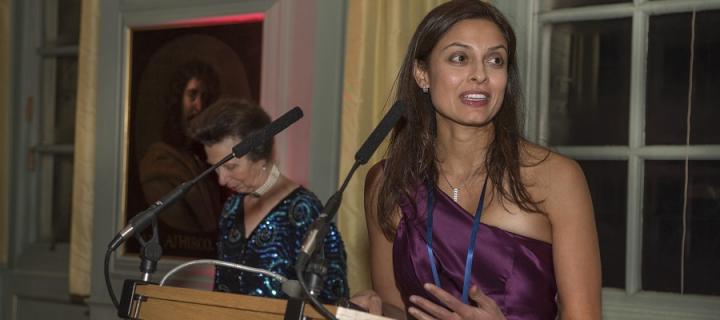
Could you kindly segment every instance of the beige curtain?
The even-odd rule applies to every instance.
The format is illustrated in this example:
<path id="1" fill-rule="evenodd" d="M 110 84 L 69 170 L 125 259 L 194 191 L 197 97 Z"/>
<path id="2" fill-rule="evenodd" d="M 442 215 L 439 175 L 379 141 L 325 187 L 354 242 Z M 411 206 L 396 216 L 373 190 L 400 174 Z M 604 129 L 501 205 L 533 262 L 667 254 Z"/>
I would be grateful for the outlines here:
<path id="1" fill-rule="evenodd" d="M 343 105 L 341 127 L 340 178 L 344 179 L 354 162 L 355 153 L 393 103 L 391 93 L 396 75 L 402 62 L 408 43 L 416 26 L 427 12 L 446 0 L 349 0 L 347 19 L 345 56 Z M 338 224 L 343 237 L 348 255 L 348 276 L 352 293 L 371 287 L 369 268 L 368 244 L 364 213 L 363 192 L 365 175 L 371 166 L 382 158 L 385 147 L 381 147 L 376 152 L 372 160 L 366 166 L 360 167 L 344 193 L 343 204 L 338 215 Z"/>
<path id="2" fill-rule="evenodd" d="M 83 0 L 81 11 L 81 28 L 78 63 L 78 75 L 74 164 L 70 257 L 69 266 L 69 287 L 71 295 L 88 296 L 90 292 L 91 268 L 91 253 L 93 213 L 95 156 L 95 107 L 97 87 L 97 61 L 99 17 L 99 0 Z"/>
<path id="3" fill-rule="evenodd" d="M 9 214 L 9 176 L 8 172 L 10 156 L 9 143 L 10 133 L 9 112 L 10 108 L 9 104 L 10 70 L 9 65 L 10 45 L 10 7 L 9 0 L 0 0 L 0 67 L 0 99 L 0 129 L 0 159 L 0 265 L 4 265 L 7 261 L 8 245 L 8 231 L 7 226 Z"/>

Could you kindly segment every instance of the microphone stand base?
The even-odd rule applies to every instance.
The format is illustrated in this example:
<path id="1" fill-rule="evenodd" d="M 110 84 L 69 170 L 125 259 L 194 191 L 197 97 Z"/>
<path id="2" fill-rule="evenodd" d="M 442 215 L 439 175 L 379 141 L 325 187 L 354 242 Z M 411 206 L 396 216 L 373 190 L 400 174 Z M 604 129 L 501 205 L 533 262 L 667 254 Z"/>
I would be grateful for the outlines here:
<path id="1" fill-rule="evenodd" d="M 140 280 L 126 279 L 123 284 L 123 289 L 121 295 L 117 312 L 118 317 L 125 319 L 138 319 L 138 314 L 139 310 L 137 308 L 140 304 L 135 302 L 138 300 L 143 303 L 147 298 L 136 294 L 136 288 L 138 284 L 155 284 L 149 282 Z"/>
<path id="2" fill-rule="evenodd" d="M 304 299 L 294 298 L 291 297 L 287 302 L 285 313 L 284 320 L 303 320 L 305 319 L 304 315 L 304 311 L 305 303 Z"/>

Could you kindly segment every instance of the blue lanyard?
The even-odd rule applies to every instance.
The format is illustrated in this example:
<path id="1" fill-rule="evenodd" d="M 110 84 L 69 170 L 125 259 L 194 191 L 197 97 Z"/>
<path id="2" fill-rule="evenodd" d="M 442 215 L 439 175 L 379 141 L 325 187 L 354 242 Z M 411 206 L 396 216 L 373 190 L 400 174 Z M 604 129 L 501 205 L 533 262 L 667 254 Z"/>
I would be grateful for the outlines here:
<path id="1" fill-rule="evenodd" d="M 483 209 L 485 193 L 488 177 L 486 176 L 483 186 L 479 203 L 474 216 L 472 230 L 466 256 L 466 261 L 464 275 L 462 299 L 463 303 L 468 303 L 468 293 L 470 284 L 470 280 L 472 272 L 472 264 L 476 242 L 477 232 L 478 232 L 480 219 Z M 434 188 L 432 184 L 428 182 L 427 191 L 427 202 L 426 211 L 427 221 L 426 240 L 429 259 L 431 266 L 434 282 L 437 287 L 441 287 L 441 285 L 433 252 L 432 239 L 433 214 L 434 206 Z"/>

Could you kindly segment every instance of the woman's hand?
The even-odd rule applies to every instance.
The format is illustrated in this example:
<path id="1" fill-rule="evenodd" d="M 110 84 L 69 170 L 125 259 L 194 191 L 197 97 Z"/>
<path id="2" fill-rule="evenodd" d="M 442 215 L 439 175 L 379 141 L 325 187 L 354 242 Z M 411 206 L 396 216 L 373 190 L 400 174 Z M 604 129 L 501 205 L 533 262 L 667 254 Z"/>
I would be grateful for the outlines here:
<path id="1" fill-rule="evenodd" d="M 399 307 L 387 303 L 383 303 L 381 297 L 374 291 L 369 289 L 356 293 L 350 300 L 351 303 L 364 309 L 363 311 L 373 314 L 391 318 L 404 320 L 406 317 L 405 312 Z"/>
<path id="2" fill-rule="evenodd" d="M 382 315 L 382 299 L 375 291 L 368 289 L 369 290 L 364 290 L 357 293 L 350 299 L 351 302 L 365 309 L 369 313 L 378 315 Z"/>
<path id="3" fill-rule="evenodd" d="M 497 304 L 491 298 L 487 296 L 476 286 L 472 286 L 469 293 L 469 297 L 477 303 L 477 307 L 465 304 L 447 292 L 436 286 L 428 283 L 424 285 L 425 289 L 439 300 L 445 304 L 447 308 L 438 305 L 424 298 L 414 295 L 410 297 L 410 301 L 415 305 L 409 308 L 409 313 L 418 319 L 422 320 L 439 319 L 451 319 L 456 320 L 463 319 L 504 320 L 505 318 Z"/>

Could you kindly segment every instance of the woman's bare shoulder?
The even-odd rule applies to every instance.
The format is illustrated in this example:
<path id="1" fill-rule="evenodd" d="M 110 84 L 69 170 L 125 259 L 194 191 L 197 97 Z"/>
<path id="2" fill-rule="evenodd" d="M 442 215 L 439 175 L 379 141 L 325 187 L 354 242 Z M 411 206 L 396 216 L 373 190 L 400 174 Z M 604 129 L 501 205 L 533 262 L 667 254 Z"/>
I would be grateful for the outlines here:
<path id="1" fill-rule="evenodd" d="M 548 148 L 528 141 L 526 141 L 521 144 L 521 151 L 520 153 L 522 166 L 525 167 L 531 168 L 535 167 L 541 171 L 550 170 L 575 170 L 579 169 L 578 163 L 572 159 Z"/>
<path id="2" fill-rule="evenodd" d="M 542 146 L 530 143 L 523 144 L 524 162 L 522 169 L 524 179 L 529 177 L 532 181 L 528 189 L 532 193 L 534 198 L 542 200 L 541 206 L 550 224 L 551 240 L 553 247 L 553 258 L 559 297 L 562 309 L 561 313 L 571 318 L 580 317 L 599 318 L 601 306 L 600 302 L 601 282 L 599 250 L 591 194 L 581 166 L 576 160 Z"/>
<path id="3" fill-rule="evenodd" d="M 542 194 L 541 198 L 545 199 L 552 196 L 552 194 L 577 187 L 586 188 L 586 184 L 585 177 L 581 168 L 577 161 L 543 146 L 528 142 L 522 144 L 521 156 L 523 176 L 529 186 L 533 187 Z"/>
<path id="4" fill-rule="evenodd" d="M 384 177 L 384 159 L 371 167 L 368 171 L 366 175 L 365 182 L 365 189 L 366 195 L 370 191 L 378 188 Z"/>

